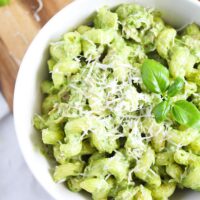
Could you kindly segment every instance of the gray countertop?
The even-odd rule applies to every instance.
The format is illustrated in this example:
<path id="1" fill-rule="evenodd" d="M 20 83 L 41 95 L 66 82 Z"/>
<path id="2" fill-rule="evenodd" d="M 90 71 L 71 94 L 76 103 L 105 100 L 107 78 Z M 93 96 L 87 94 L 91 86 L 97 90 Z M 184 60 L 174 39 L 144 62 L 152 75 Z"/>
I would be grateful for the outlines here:
<path id="1" fill-rule="evenodd" d="M 19 148 L 14 128 L 13 116 L 9 112 L 8 108 L 1 94 L 0 95 L 0 156 L 1 160 L 0 169 L 0 199 L 3 200 L 53 200 L 44 190 L 35 179 L 28 168 L 24 160 Z"/>

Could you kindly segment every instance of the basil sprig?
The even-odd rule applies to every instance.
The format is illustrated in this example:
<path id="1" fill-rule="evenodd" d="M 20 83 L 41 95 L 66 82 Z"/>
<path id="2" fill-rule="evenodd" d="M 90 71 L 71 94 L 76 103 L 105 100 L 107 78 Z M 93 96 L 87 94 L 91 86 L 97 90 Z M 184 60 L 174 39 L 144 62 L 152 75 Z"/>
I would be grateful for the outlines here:
<path id="1" fill-rule="evenodd" d="M 167 118 L 167 114 L 169 113 L 171 105 L 170 105 L 169 101 L 163 101 L 161 102 L 157 105 L 154 107 L 153 111 L 156 121 L 159 123 L 163 121 Z"/>
<path id="2" fill-rule="evenodd" d="M 152 59 L 146 59 L 143 64 L 142 66 L 141 73 L 144 85 L 152 92 L 157 93 L 162 93 L 166 90 L 169 85 L 169 72 L 163 65 L 156 61 Z"/>
<path id="3" fill-rule="evenodd" d="M 186 126 L 195 128 L 200 129 L 200 113 L 196 106 L 194 104 L 184 100 L 180 100 L 176 102 L 175 102 L 173 106 L 172 107 L 172 113 L 174 118 L 178 123 Z"/>
<path id="4" fill-rule="evenodd" d="M 174 97 L 176 95 L 183 89 L 184 85 L 184 80 L 183 79 L 178 77 L 174 82 L 168 89 L 167 94 L 169 97 Z"/>
<path id="5" fill-rule="evenodd" d="M 183 89 L 184 85 L 184 80 L 180 78 L 178 78 L 171 84 L 173 85 L 169 85 L 169 72 L 167 68 L 158 62 L 154 60 L 150 59 L 146 59 L 142 65 L 141 71 L 142 77 L 143 82 L 147 89 L 152 92 L 162 94 L 164 98 L 164 100 L 154 107 L 153 111 L 156 121 L 159 123 L 163 121 L 167 118 L 168 113 L 171 112 L 172 115 L 175 121 L 185 126 L 200 129 L 200 112 L 196 106 L 192 103 L 185 100 L 176 101 L 174 104 L 170 100 L 171 97 L 173 97 L 179 93 Z"/>
<path id="6" fill-rule="evenodd" d="M 8 4 L 9 4 L 10 0 L 0 0 L 0 6 L 4 6 Z"/>

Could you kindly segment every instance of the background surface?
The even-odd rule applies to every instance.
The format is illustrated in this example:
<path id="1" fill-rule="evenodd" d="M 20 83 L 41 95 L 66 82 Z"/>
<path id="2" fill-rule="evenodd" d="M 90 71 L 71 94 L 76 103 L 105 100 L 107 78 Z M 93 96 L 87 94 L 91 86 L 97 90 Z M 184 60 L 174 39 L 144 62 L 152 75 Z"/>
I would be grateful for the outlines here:
<path id="1" fill-rule="evenodd" d="M 72 0 L 11 0 L 11 2 L 8 6 L 0 7 L 0 82 L 0 156 L 1 160 L 0 169 L 0 199 L 3 200 L 53 200 L 39 184 L 32 175 L 25 162 L 20 151 L 17 140 L 14 128 L 13 116 L 11 112 L 12 108 L 14 85 L 18 69 L 24 54 L 33 38 L 46 22 L 57 12 Z M 5 99 L 8 102 L 8 106 L 5 101 Z M 5 98 L 3 98 L 3 94 Z"/>
<path id="2" fill-rule="evenodd" d="M 12 107 L 14 86 L 19 66 L 24 55 L 27 49 L 33 38 L 47 21 L 56 13 L 61 9 L 73 0 L 10 0 L 10 4 L 8 6 L 0 7 L 0 70 L 0 84 L 1 90 L 11 109 Z"/>
<path id="3" fill-rule="evenodd" d="M 9 109 L 4 99 L 0 93 L 0 156 L 1 160 L 0 169 L 0 199 L 3 200 L 44 200 L 53 200 L 44 190 L 35 179 L 32 175 L 25 162 L 20 151 L 17 140 L 14 128 L 13 117 L 11 113 L 9 113 Z"/>

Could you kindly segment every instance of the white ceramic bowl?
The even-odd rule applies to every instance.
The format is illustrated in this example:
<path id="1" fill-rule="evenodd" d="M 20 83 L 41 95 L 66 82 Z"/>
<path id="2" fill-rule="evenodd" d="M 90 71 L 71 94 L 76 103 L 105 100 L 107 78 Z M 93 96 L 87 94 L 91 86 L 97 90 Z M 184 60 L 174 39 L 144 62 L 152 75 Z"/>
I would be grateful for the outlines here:
<path id="1" fill-rule="evenodd" d="M 87 18 L 99 8 L 105 5 L 112 7 L 121 4 L 121 3 L 134 2 L 141 4 L 147 7 L 155 8 L 161 11 L 166 21 L 176 27 L 180 27 L 186 24 L 193 22 L 200 24 L 200 3 L 196 0 L 77 0 L 64 8 L 47 23 L 38 34 L 33 41 L 25 55 L 19 71 L 16 83 L 14 99 L 14 116 L 17 135 L 21 150 L 28 165 L 35 177 L 54 199 L 59 200 L 67 199 L 70 200 L 79 200 L 88 199 L 88 197 L 78 193 L 73 193 L 67 190 L 65 186 L 61 184 L 55 184 L 52 179 L 49 172 L 51 166 L 46 159 L 40 152 L 41 141 L 39 134 L 34 129 L 32 125 L 32 118 L 34 114 L 39 112 L 42 97 L 40 91 L 40 83 L 47 75 L 46 67 L 46 62 L 48 54 L 47 50 L 50 41 L 57 38 L 65 32 L 70 30 L 85 22 Z M 182 192 L 177 195 L 183 200 L 195 200 L 200 199 L 200 193 L 190 192 Z"/>

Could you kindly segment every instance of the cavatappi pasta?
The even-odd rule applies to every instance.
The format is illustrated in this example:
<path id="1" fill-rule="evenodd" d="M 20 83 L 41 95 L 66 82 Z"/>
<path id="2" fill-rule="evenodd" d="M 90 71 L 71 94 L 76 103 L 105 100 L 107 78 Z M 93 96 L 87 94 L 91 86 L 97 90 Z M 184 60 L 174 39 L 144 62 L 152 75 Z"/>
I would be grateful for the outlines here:
<path id="1" fill-rule="evenodd" d="M 75 30 L 64 34 L 61 39 L 50 44 L 50 57 L 48 61 L 49 79 L 44 81 L 41 86 L 44 97 L 42 104 L 41 115 L 34 115 L 34 125 L 41 133 L 43 143 L 53 150 L 53 156 L 57 162 L 53 176 L 55 182 L 64 182 L 70 190 L 77 192 L 84 190 L 91 193 L 93 200 L 100 200 L 112 199 L 121 200 L 167 200 L 174 192 L 176 187 L 200 190 L 200 130 L 178 124 L 170 114 L 161 123 L 157 123 L 152 112 L 153 108 L 162 101 L 164 95 L 148 91 L 142 80 L 141 73 L 141 67 L 145 59 L 153 59 L 166 66 L 169 73 L 169 80 L 171 84 L 178 77 L 184 79 L 184 87 L 179 94 L 171 98 L 172 103 L 178 100 L 188 100 L 194 103 L 200 110 L 200 28 L 192 23 L 182 30 L 178 31 L 163 21 L 159 12 L 133 4 L 124 4 L 112 11 L 105 7 L 99 9 L 90 25 L 82 25 Z"/>

